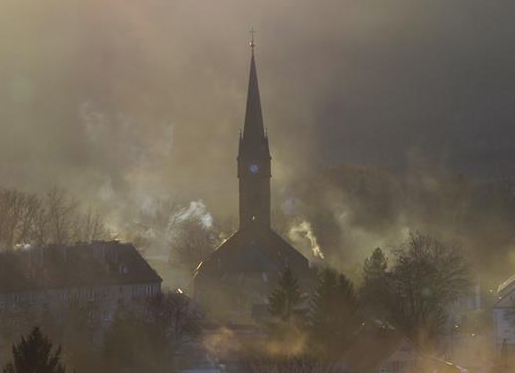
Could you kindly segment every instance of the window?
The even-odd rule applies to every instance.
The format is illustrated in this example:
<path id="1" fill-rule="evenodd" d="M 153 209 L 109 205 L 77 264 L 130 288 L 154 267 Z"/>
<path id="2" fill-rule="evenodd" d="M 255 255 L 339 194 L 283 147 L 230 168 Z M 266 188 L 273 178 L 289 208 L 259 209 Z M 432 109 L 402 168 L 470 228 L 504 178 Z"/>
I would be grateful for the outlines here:
<path id="1" fill-rule="evenodd" d="M 110 321 L 111 319 L 111 314 L 110 310 L 105 310 L 102 312 L 103 320 L 106 321 Z"/>
<path id="2" fill-rule="evenodd" d="M 132 294 L 133 296 L 137 296 L 138 292 L 138 290 L 137 286 L 133 286 L 132 289 Z"/>
<path id="3" fill-rule="evenodd" d="M 392 372 L 399 372 L 400 368 L 400 362 L 398 361 L 393 361 L 392 360 L 391 365 Z"/>
<path id="4" fill-rule="evenodd" d="M 90 301 L 94 301 L 95 299 L 95 293 L 94 289 L 91 288 L 87 290 L 87 299 Z"/>
<path id="5" fill-rule="evenodd" d="M 105 299 L 110 299 L 111 295 L 110 293 L 110 289 L 108 288 L 104 290 L 104 294 L 103 294 Z"/>
<path id="6" fill-rule="evenodd" d="M 146 295 L 149 297 L 154 295 L 154 289 L 152 285 L 147 285 L 146 288 Z"/>

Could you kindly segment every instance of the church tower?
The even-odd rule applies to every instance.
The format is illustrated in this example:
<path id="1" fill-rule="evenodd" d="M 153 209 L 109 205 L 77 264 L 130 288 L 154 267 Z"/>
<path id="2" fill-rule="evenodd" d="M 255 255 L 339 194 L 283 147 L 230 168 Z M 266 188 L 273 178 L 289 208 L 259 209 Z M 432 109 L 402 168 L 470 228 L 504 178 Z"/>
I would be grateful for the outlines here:
<path id="1" fill-rule="evenodd" d="M 195 298 L 214 319 L 236 323 L 247 323 L 252 321 L 254 307 L 260 305 L 266 308 L 269 295 L 276 288 L 282 272 L 286 267 L 291 270 L 303 289 L 310 289 L 312 282 L 308 259 L 270 228 L 271 195 L 270 187 L 271 175 L 271 159 L 268 138 L 264 130 L 254 51 L 254 40 L 249 44 L 252 48 L 244 128 L 239 140 L 239 150 L 237 160 L 237 174 L 239 182 L 239 206 L 240 228 L 201 262 L 195 271 L 194 284 Z"/>
<path id="2" fill-rule="evenodd" d="M 254 40 L 250 44 L 252 49 L 246 110 L 243 134 L 240 134 L 238 159 L 239 199 L 239 207 L 240 229 L 246 227 L 253 223 L 259 223 L 270 228 L 270 208 L 271 204 L 270 195 L 271 161 L 267 136 L 264 130 L 254 51 Z"/>

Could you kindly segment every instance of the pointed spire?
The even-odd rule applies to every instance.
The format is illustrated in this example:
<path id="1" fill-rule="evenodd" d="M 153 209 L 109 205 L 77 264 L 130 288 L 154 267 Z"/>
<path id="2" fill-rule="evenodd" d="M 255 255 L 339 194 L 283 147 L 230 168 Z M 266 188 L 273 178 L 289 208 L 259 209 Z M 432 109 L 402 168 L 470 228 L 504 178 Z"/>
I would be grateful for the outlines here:
<path id="1" fill-rule="evenodd" d="M 261 106 L 256 67 L 254 53 L 254 41 L 252 35 L 252 40 L 250 44 L 252 49 L 249 80 L 245 119 L 244 130 L 243 134 L 245 141 L 258 142 L 264 138 L 264 131 Z"/>

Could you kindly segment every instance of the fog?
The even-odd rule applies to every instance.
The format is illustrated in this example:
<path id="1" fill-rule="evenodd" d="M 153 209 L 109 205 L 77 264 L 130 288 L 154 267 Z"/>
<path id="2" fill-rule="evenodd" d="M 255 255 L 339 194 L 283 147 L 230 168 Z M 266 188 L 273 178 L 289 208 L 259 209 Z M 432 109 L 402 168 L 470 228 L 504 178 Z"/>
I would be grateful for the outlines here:
<path id="1" fill-rule="evenodd" d="M 0 179 L 3 185 L 38 192 L 57 184 L 64 186 L 85 203 L 101 207 L 115 228 L 122 226 L 132 210 L 150 207 L 160 199 L 171 197 L 185 202 L 202 200 L 214 217 L 237 213 L 236 151 L 238 131 L 243 124 L 249 58 L 248 29 L 256 28 L 256 57 L 265 122 L 270 138 L 273 161 L 273 203 L 277 206 L 290 199 L 303 180 L 311 180 L 319 170 L 344 163 L 372 166 L 399 179 L 401 184 L 412 177 L 414 164 L 428 175 L 463 174 L 472 179 L 495 178 L 513 173 L 510 160 L 515 156 L 513 118 L 515 55 L 512 47 L 515 26 L 511 18 L 515 4 L 509 1 L 487 2 L 481 0 L 433 1 L 313 1 L 155 0 L 51 0 L 41 3 L 25 0 L 5 0 L 0 3 L 0 127 Z M 360 222 L 345 225 L 354 239 L 339 246 L 344 250 L 397 243 L 409 229 L 427 228 L 426 221 L 396 205 L 388 223 L 378 226 Z M 324 193 L 310 200 L 307 210 L 326 208 L 332 195 Z M 430 230 L 454 233 L 447 224 L 439 229 L 433 221 Z M 329 238 L 317 237 L 322 254 Z"/>

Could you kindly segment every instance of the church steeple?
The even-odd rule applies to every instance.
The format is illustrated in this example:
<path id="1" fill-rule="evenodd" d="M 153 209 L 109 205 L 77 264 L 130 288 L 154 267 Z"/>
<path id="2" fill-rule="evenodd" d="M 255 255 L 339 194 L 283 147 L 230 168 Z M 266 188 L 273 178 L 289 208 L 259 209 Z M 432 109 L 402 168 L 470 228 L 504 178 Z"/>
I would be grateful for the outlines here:
<path id="1" fill-rule="evenodd" d="M 250 72 L 248 90 L 245 121 L 244 128 L 244 136 L 249 140 L 255 141 L 264 138 L 264 131 L 262 114 L 259 90 L 255 61 L 254 52 L 252 52 L 250 67 Z"/>
<path id="2" fill-rule="evenodd" d="M 238 160 L 238 175 L 240 187 L 240 228 L 254 222 L 258 222 L 270 226 L 270 194 L 271 160 L 268 143 L 268 138 L 264 130 L 254 50 L 255 45 L 252 31 L 250 71 L 244 127 L 243 133 L 240 137 Z"/>

